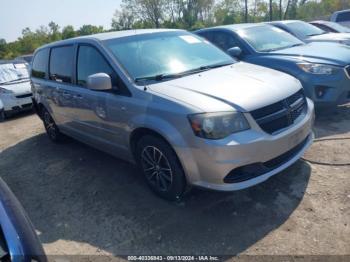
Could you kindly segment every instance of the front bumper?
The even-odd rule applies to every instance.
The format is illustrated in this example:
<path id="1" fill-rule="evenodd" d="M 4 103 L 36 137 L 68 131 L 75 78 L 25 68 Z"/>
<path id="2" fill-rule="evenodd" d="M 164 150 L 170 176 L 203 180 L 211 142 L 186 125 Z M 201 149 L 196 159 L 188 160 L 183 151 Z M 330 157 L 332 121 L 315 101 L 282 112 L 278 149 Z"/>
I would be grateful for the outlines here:
<path id="1" fill-rule="evenodd" d="M 307 96 L 312 99 L 317 107 L 323 107 L 339 105 L 344 104 L 350 102 L 350 76 L 344 67 L 344 69 L 339 71 L 336 75 L 314 75 L 306 73 L 303 73 L 297 77 L 301 80 L 301 81 Z M 322 96 L 317 95 L 322 93 Z"/>
<path id="2" fill-rule="evenodd" d="M 210 189 L 224 191 L 230 191 L 243 189 L 260 183 L 290 166 L 300 158 L 312 143 L 313 139 L 312 127 L 314 120 L 314 107 L 312 102 L 308 100 L 308 109 L 305 115 L 290 127 L 280 133 L 273 135 L 265 133 L 254 121 L 250 114 L 245 114 L 251 125 L 251 129 L 240 133 L 234 134 L 227 138 L 219 140 L 207 140 L 198 138 L 195 145 L 187 151 L 178 148 L 177 152 L 190 184 Z M 231 171 L 243 166 L 258 163 L 264 163 L 273 160 L 291 150 L 302 143 L 302 147 L 298 147 L 296 152 L 289 156 L 287 160 L 281 163 L 275 168 L 271 169 L 267 172 L 241 182 L 233 183 L 225 183 L 224 180 Z"/>
<path id="3" fill-rule="evenodd" d="M 32 97 L 31 93 L 28 93 L 24 94 L 2 94 L 0 97 L 4 109 L 6 113 L 7 114 L 14 113 L 26 110 L 28 110 L 32 109 L 32 101 L 31 97 Z"/>

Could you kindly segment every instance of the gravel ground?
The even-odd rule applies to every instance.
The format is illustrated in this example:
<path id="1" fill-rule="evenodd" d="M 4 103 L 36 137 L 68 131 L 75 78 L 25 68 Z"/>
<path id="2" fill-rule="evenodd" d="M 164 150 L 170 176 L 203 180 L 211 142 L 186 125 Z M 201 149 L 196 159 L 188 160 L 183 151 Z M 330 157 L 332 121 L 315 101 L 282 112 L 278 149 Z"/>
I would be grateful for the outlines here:
<path id="1" fill-rule="evenodd" d="M 301 160 L 282 173 L 255 187 L 230 193 L 213 192 L 196 189 L 180 203 L 169 203 L 158 198 L 149 191 L 138 171 L 132 165 L 72 140 L 60 145 L 52 144 L 45 135 L 42 124 L 36 115 L 24 114 L 0 124 L 0 168 L 1 176 L 13 190 L 28 213 L 38 233 L 48 255 L 112 255 L 117 256 L 143 254 L 175 254 L 179 255 L 192 254 L 221 255 L 232 256 L 236 254 L 263 255 L 350 255 L 350 166 L 332 166 L 311 164 Z M 350 105 L 338 109 L 336 113 L 324 113 L 317 117 L 315 131 L 317 138 L 350 137 Z M 305 155 L 308 159 L 319 162 L 340 163 L 350 162 L 350 139 L 318 142 L 313 145 Z"/>

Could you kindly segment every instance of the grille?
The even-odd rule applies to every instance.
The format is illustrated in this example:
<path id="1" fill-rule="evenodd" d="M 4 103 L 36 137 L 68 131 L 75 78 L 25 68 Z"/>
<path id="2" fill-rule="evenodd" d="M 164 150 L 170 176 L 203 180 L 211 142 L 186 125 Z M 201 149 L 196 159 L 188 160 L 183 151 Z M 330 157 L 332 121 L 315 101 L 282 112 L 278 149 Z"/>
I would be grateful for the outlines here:
<path id="1" fill-rule="evenodd" d="M 33 95 L 30 93 L 26 94 L 16 96 L 16 98 L 23 98 L 30 97 Z"/>
<path id="2" fill-rule="evenodd" d="M 308 135 L 303 141 L 293 148 L 279 156 L 266 162 L 262 163 L 255 163 L 233 169 L 224 179 L 224 183 L 237 183 L 249 180 L 267 173 L 281 166 L 289 161 L 299 153 L 305 146 L 310 138 Z"/>
<path id="3" fill-rule="evenodd" d="M 298 117 L 306 113 L 307 107 L 306 98 L 302 89 L 290 96 L 285 99 L 278 102 L 256 110 L 252 111 L 251 114 L 261 128 L 267 133 L 272 134 L 277 132 L 292 125 Z"/>

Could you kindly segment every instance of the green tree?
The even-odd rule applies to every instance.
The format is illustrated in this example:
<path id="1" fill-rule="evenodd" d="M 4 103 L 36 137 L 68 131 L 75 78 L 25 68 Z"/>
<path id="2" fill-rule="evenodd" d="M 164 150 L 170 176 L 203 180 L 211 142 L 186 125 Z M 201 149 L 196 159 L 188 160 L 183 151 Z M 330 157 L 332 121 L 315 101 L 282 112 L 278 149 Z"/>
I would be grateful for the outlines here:
<path id="1" fill-rule="evenodd" d="M 104 30 L 102 26 L 87 25 L 83 25 L 78 31 L 78 35 L 82 36 L 87 35 L 95 34 L 104 32 Z"/>
<path id="2" fill-rule="evenodd" d="M 62 39 L 67 39 L 72 38 L 76 36 L 76 33 L 73 26 L 71 25 L 67 25 L 69 26 L 65 26 L 62 30 Z"/>
<path id="3" fill-rule="evenodd" d="M 132 12 L 124 8 L 124 9 L 120 10 L 122 11 L 116 10 L 112 19 L 112 23 L 111 25 L 113 30 L 122 30 L 131 29 L 133 26 L 135 21 L 135 17 Z"/>
<path id="4" fill-rule="evenodd" d="M 49 37 L 51 41 L 57 41 L 62 39 L 61 33 L 60 33 L 59 29 L 60 29 L 59 25 L 55 23 L 52 21 L 48 24 L 49 28 Z"/>

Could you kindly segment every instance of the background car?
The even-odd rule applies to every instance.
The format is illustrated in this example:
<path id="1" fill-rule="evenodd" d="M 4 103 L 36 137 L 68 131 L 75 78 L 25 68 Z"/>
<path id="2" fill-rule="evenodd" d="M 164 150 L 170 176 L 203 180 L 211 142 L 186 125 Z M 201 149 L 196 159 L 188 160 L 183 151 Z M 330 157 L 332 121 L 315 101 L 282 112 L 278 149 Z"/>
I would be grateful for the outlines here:
<path id="1" fill-rule="evenodd" d="M 202 36 L 230 54 L 232 56 L 247 62 L 272 68 L 292 75 L 300 80 L 304 88 L 307 95 L 315 102 L 318 107 L 327 107 L 345 103 L 350 101 L 350 49 L 346 46 L 333 43 L 321 43 L 315 42 L 306 44 L 292 35 L 276 27 L 266 24 L 239 24 L 203 29 L 195 32 Z"/>
<path id="2" fill-rule="evenodd" d="M 13 193 L 0 177 L 0 261 L 6 262 L 13 261 L 25 261 L 31 262 L 35 261 L 42 262 L 47 261 L 43 248 L 32 224 L 27 214 Z"/>
<path id="3" fill-rule="evenodd" d="M 333 13 L 330 19 L 332 22 L 336 22 L 342 25 L 350 28 L 350 9 L 346 10 L 344 10 L 335 12 Z"/>
<path id="4" fill-rule="evenodd" d="M 31 54 L 27 54 L 29 55 L 24 55 L 16 57 L 15 60 L 16 61 L 20 61 L 24 62 L 23 61 L 29 64 L 31 64 L 33 57 L 33 55 Z"/>
<path id="5" fill-rule="evenodd" d="M 13 61 L 6 61 L 2 60 L 0 63 L 0 99 L 3 109 L 1 115 L 2 119 L 15 113 L 32 109 L 32 103 L 31 96 L 32 98 L 31 86 L 29 77 L 29 73 L 27 67 L 23 62 Z"/>
<path id="6" fill-rule="evenodd" d="M 313 42 L 332 42 L 350 45 L 350 33 L 330 33 L 308 23 L 303 21 L 297 20 L 285 20 L 283 21 L 278 21 L 268 22 L 268 23 L 281 29 L 289 33 L 306 43 Z"/>
<path id="7" fill-rule="evenodd" d="M 320 20 L 316 20 L 309 23 L 327 32 L 332 33 L 350 33 L 350 28 L 344 26 L 338 23 L 329 21 Z"/>

